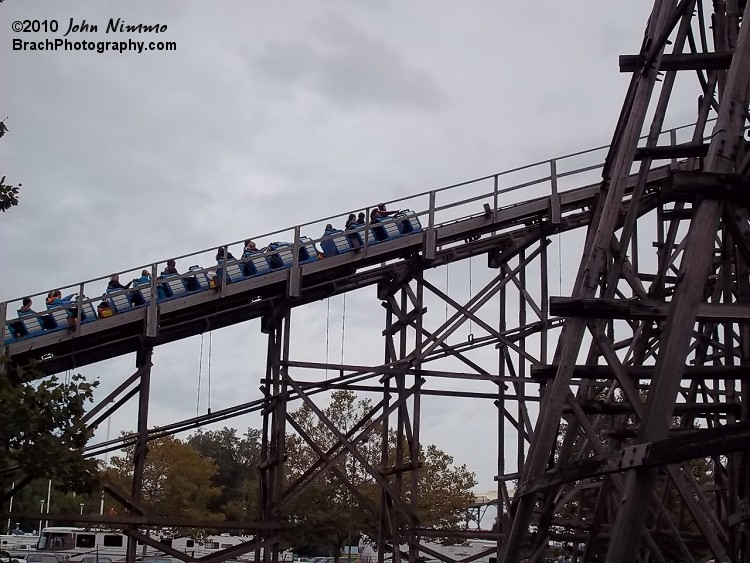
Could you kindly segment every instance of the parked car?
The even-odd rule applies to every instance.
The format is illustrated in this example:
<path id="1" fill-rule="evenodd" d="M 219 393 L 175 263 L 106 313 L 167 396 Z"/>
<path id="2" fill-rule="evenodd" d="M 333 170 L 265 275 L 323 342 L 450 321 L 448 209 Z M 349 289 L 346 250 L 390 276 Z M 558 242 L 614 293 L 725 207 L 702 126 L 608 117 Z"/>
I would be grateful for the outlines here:
<path id="1" fill-rule="evenodd" d="M 90 555 L 86 555 L 80 558 L 71 558 L 68 563 L 113 563 L 112 558 L 107 556 Z"/>
<path id="2" fill-rule="evenodd" d="M 166 556 L 147 556 L 142 559 L 142 563 L 180 563 L 178 559 L 172 557 Z"/>
<path id="3" fill-rule="evenodd" d="M 62 555 L 56 556 L 55 554 L 47 553 L 41 553 L 37 552 L 35 553 L 27 553 L 25 559 L 26 563 L 63 563 L 65 560 Z"/>

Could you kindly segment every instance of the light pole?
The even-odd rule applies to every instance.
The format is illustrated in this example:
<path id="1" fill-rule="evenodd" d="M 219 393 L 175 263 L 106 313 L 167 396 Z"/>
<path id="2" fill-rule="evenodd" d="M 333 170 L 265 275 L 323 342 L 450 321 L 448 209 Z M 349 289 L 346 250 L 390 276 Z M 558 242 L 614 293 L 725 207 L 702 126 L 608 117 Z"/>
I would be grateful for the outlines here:
<path id="1" fill-rule="evenodd" d="M 46 513 L 48 514 L 50 513 L 51 501 L 51 479 L 49 479 L 48 482 L 48 489 L 46 503 Z M 49 527 L 49 520 L 45 520 L 45 527 Z"/>
<path id="2" fill-rule="evenodd" d="M 10 513 L 12 513 L 13 503 L 13 495 L 10 496 L 9 512 L 8 523 L 8 527 L 7 534 L 10 535 L 11 533 L 11 520 Z M 15 482 L 12 482 L 11 488 L 11 492 L 15 487 Z"/>
<path id="3" fill-rule="evenodd" d="M 40 501 L 40 515 L 43 515 L 44 511 L 44 507 L 45 501 L 46 500 L 42 499 Z M 42 530 L 43 518 L 44 517 L 40 516 L 39 527 L 39 534 L 41 538 Z"/>

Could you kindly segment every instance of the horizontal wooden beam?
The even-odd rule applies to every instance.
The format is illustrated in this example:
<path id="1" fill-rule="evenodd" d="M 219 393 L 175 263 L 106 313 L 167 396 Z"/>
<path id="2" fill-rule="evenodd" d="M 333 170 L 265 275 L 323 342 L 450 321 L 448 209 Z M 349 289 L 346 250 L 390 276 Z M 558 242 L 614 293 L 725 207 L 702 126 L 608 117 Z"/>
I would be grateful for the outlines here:
<path id="1" fill-rule="evenodd" d="M 741 380 L 750 379 L 750 370 L 744 366 L 729 366 L 718 365 L 714 366 L 683 366 L 682 379 L 697 380 Z M 573 377 L 580 379 L 614 379 L 615 375 L 611 367 L 605 365 L 596 366 L 576 365 L 573 371 Z M 555 378 L 557 370 L 557 365 L 532 365 L 530 372 L 532 378 L 540 380 Z M 654 366 L 642 366 L 636 367 L 624 366 L 623 370 L 630 377 L 634 379 L 651 379 L 654 371 Z"/>
<path id="2" fill-rule="evenodd" d="M 663 160 L 705 157 L 708 152 L 708 144 L 695 144 L 691 143 L 687 144 L 647 147 L 641 147 L 636 149 L 635 160 L 639 161 L 648 158 L 652 160 Z"/>
<path id="3" fill-rule="evenodd" d="M 721 173 L 674 171 L 671 182 L 666 183 L 661 190 L 662 201 L 683 201 L 692 202 L 700 197 L 734 202 L 750 208 L 750 178 L 746 175 Z"/>
<path id="4" fill-rule="evenodd" d="M 278 530 L 282 524 L 278 521 L 267 521 L 263 522 L 247 521 L 226 521 L 202 519 L 191 520 L 180 517 L 167 517 L 155 515 L 132 515 L 124 514 L 108 515 L 68 513 L 44 513 L 43 518 L 52 522 L 70 522 L 93 523 L 106 527 L 117 528 L 123 525 L 133 525 L 155 527 L 202 528 L 208 528 L 238 530 Z M 31 513 L 21 512 L 0 512 L 0 517 L 5 518 L 9 517 L 27 520 L 40 520 L 40 512 Z"/>
<path id="5" fill-rule="evenodd" d="M 635 320 L 665 320 L 670 304 L 654 304 L 646 303 L 636 300 L 628 300 L 585 298 L 550 297 L 550 313 L 556 316 Z M 750 322 L 750 305 L 734 303 L 704 303 L 698 305 L 696 321 L 728 322 L 732 323 L 743 322 Z"/>
<path id="6" fill-rule="evenodd" d="M 492 531 L 476 530 L 438 529 L 424 528 L 415 528 L 411 531 L 413 535 L 417 535 L 425 537 L 445 537 L 469 539 L 476 539 L 497 540 L 503 537 L 501 533 Z"/>
<path id="7" fill-rule="evenodd" d="M 378 472 L 382 475 L 392 475 L 399 474 L 412 471 L 415 469 L 413 463 L 407 463 L 397 466 L 392 466 L 381 470 Z M 417 466 L 418 469 L 423 467 L 423 463 L 418 461 Z"/>
<path id="8" fill-rule="evenodd" d="M 679 403 L 674 406 L 674 412 L 675 416 L 690 414 L 694 416 L 732 413 L 739 416 L 741 413 L 741 407 L 739 403 Z M 636 413 L 631 403 L 623 402 L 614 402 L 610 403 L 604 402 L 589 401 L 579 403 L 581 411 L 586 414 L 594 414 L 615 415 L 624 414 L 631 415 Z M 562 413 L 571 414 L 575 412 L 571 406 L 565 406 Z"/>
<path id="9" fill-rule="evenodd" d="M 682 433 L 678 436 L 650 443 L 638 444 L 625 448 L 612 457 L 606 458 L 600 456 L 565 465 L 521 486 L 516 494 L 525 495 L 542 490 L 551 486 L 618 472 L 637 467 L 652 467 L 677 463 L 693 459 L 721 455 L 746 449 L 750 443 L 750 421 L 743 421 L 734 424 Z"/>
<path id="10" fill-rule="evenodd" d="M 731 63 L 732 57 L 732 52 L 727 53 L 694 53 L 664 54 L 661 59 L 659 66 L 659 71 L 701 70 L 728 69 Z M 641 69 L 646 59 L 643 55 L 620 55 L 619 60 L 619 64 L 620 72 L 635 72 Z"/>

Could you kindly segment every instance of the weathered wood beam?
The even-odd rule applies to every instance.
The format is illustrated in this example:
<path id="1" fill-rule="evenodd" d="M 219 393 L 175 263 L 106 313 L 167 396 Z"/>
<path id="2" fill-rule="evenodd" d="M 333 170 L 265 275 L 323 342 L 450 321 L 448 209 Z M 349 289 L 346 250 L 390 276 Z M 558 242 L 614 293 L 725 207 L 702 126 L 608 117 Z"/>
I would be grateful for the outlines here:
<path id="1" fill-rule="evenodd" d="M 685 143 L 687 144 L 647 147 L 640 147 L 636 149 L 634 159 L 635 161 L 646 160 L 667 160 L 676 159 L 699 158 L 706 156 L 708 152 L 708 144 L 703 144 Z"/>
<path id="2" fill-rule="evenodd" d="M 732 201 L 747 207 L 750 206 L 750 177 L 744 174 L 732 173 L 715 173 L 696 171 L 674 171 L 672 181 L 665 184 L 661 189 L 662 201 L 696 201 L 698 197 Z"/>
<path id="3" fill-rule="evenodd" d="M 243 530 L 264 529 L 278 529 L 282 524 L 278 521 L 266 521 L 262 522 L 246 521 L 223 521 L 200 519 L 193 520 L 178 516 L 170 517 L 149 514 L 139 515 L 131 515 L 125 514 L 109 515 L 69 513 L 44 513 L 44 519 L 53 522 L 71 522 L 94 523 L 101 526 L 116 528 L 120 528 L 124 525 L 135 525 L 145 527 L 207 528 Z M 28 520 L 39 520 L 39 512 L 15 512 L 11 513 L 1 512 L 0 517 L 6 518 L 10 517 Z"/>
<path id="4" fill-rule="evenodd" d="M 618 472 L 635 467 L 654 467 L 699 458 L 725 454 L 746 449 L 750 439 L 750 421 L 743 421 L 734 424 L 682 433 L 677 436 L 649 443 L 644 443 L 625 448 L 611 457 L 597 456 L 562 466 L 528 483 L 519 489 L 516 494 L 524 495 L 539 491 L 551 486 Z"/>
<path id="5" fill-rule="evenodd" d="M 385 476 L 389 475 L 393 475 L 401 473 L 410 472 L 414 470 L 415 468 L 413 463 L 405 463 L 399 466 L 393 466 L 386 468 L 380 470 L 380 474 Z M 423 468 L 423 463 L 421 462 L 417 462 L 417 468 Z"/>
<path id="6" fill-rule="evenodd" d="M 650 320 L 659 321 L 665 319 L 671 305 L 658 303 L 650 304 L 635 300 L 629 300 L 586 298 L 550 297 L 550 312 L 555 315 L 566 317 L 585 317 L 611 319 L 638 320 Z M 728 303 L 702 303 L 697 306 L 696 322 L 750 322 L 750 304 Z"/>
<path id="7" fill-rule="evenodd" d="M 419 528 L 415 528 L 412 530 L 412 534 L 427 537 L 449 537 L 469 539 L 479 539 L 496 540 L 502 537 L 502 534 L 493 531 L 471 530 L 443 529 Z"/>
<path id="8" fill-rule="evenodd" d="M 741 407 L 740 403 L 679 403 L 674 408 L 675 415 L 692 414 L 713 414 L 732 413 L 736 415 L 740 413 Z M 633 404 L 625 402 L 620 402 L 610 403 L 590 401 L 591 402 L 579 402 L 580 407 L 583 412 L 587 414 L 602 414 L 607 415 L 626 414 L 630 415 L 637 414 Z M 569 407 L 563 407 L 563 413 L 569 414 L 574 411 Z"/>
<path id="9" fill-rule="evenodd" d="M 664 54 L 661 59 L 659 66 L 659 71 L 702 70 L 728 69 L 732 59 L 732 52 L 726 53 L 694 53 Z M 619 64 L 620 72 L 626 73 L 640 71 L 645 60 L 645 56 L 640 55 L 619 55 Z"/>
<path id="10" fill-rule="evenodd" d="M 682 378 L 687 379 L 699 380 L 703 379 L 712 380 L 736 379 L 741 380 L 750 379 L 750 369 L 744 366 L 733 365 L 729 366 L 719 365 L 715 366 L 684 366 Z M 574 367 L 573 377 L 584 379 L 614 379 L 613 370 L 608 366 L 594 366 L 578 365 Z M 557 371 L 557 365 L 536 365 L 531 367 L 531 377 L 537 380 L 550 379 L 554 377 Z M 628 376 L 638 379 L 650 379 L 654 371 L 654 366 L 624 366 L 624 370 Z"/>

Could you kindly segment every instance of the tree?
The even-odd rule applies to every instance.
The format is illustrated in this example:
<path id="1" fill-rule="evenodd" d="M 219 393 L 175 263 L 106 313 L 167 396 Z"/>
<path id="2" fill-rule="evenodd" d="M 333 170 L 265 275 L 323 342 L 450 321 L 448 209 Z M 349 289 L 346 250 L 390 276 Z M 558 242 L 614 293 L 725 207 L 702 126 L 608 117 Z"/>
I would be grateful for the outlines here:
<path id="1" fill-rule="evenodd" d="M 45 478 L 39 478 L 32 481 L 13 496 L 12 511 L 8 516 L 13 530 L 17 523 L 22 531 L 27 532 L 38 531 L 40 519 L 46 520 L 45 515 L 40 513 L 41 508 L 45 514 L 48 508 L 50 513 L 80 514 L 82 510 L 86 514 L 99 514 L 101 494 L 99 490 L 95 490 L 92 494 L 62 490 L 55 486 L 55 482 Z M 67 521 L 57 520 L 51 525 L 62 526 L 74 526 L 79 524 L 74 517 Z M 20 513 L 34 514 L 38 515 L 29 519 L 22 519 L 15 516 Z M 4 529 L 8 522 L 6 519 L 3 523 L 3 534 L 8 530 Z M 52 485 L 51 491 L 47 488 Z"/>
<path id="2" fill-rule="evenodd" d="M 330 470 L 315 482 L 292 509 L 290 519 L 294 525 L 290 539 L 299 553 L 330 553 L 337 557 L 343 544 L 355 544 L 361 534 L 370 538 L 378 537 L 379 518 L 360 505 L 355 497 Z M 464 465 L 454 466 L 453 458 L 433 445 L 420 448 L 418 456 L 421 464 L 418 475 L 420 496 L 417 509 L 421 527 L 440 529 L 458 526 L 466 522 L 468 513 L 467 508 L 475 498 L 470 489 L 476 485 L 475 475 Z M 323 411 L 343 434 L 357 423 L 371 407 L 369 399 L 359 399 L 350 391 L 341 390 L 332 393 L 331 404 Z M 340 457 L 336 466 L 356 487 L 372 506 L 379 506 L 380 489 L 373 476 L 348 455 Z M 288 480 L 293 481 L 318 459 L 312 448 L 300 435 L 288 435 L 286 443 Z M 336 442 L 335 435 L 304 405 L 292 414 L 295 420 L 324 452 Z M 381 444 L 383 429 L 381 425 L 367 439 L 356 447 L 371 467 L 380 468 Z M 390 432 L 388 437 L 390 465 L 394 463 L 397 444 L 395 432 Z M 402 473 L 404 484 L 409 482 L 410 472 Z M 409 459 L 405 444 L 400 444 L 405 452 L 404 459 Z M 404 491 L 403 500 L 409 503 L 409 493 Z"/>
<path id="3" fill-rule="evenodd" d="M 40 379 L 41 374 L 33 369 L 19 369 L 11 370 L 6 358 L 0 358 L 0 468 L 7 469 L 17 467 L 27 478 L 51 478 L 56 487 L 62 490 L 91 491 L 96 482 L 96 461 L 84 459 L 82 449 L 92 434 L 80 420 L 84 413 L 85 403 L 92 400 L 93 391 L 99 382 L 87 383 L 81 375 L 74 375 L 66 382 L 62 382 L 55 376 Z M 13 472 L 3 472 L 0 482 L 6 492 L 16 477 Z"/>
<path id="4" fill-rule="evenodd" d="M 258 506 L 258 485 L 259 477 L 258 466 L 260 458 L 260 431 L 248 428 L 247 434 L 238 437 L 236 429 L 224 427 L 222 430 L 208 431 L 199 430 L 187 439 L 188 444 L 197 450 L 202 457 L 212 460 L 217 465 L 217 471 L 211 480 L 212 486 L 221 491 L 209 504 L 209 509 L 215 512 L 223 512 L 229 520 L 255 519 Z"/>
<path id="5" fill-rule="evenodd" d="M 18 195 L 21 184 L 17 186 L 10 185 L 6 185 L 5 182 L 6 177 L 4 175 L 0 180 L 0 211 L 4 212 L 14 206 L 18 205 Z"/>
<path id="6" fill-rule="evenodd" d="M 167 436 L 149 442 L 145 465 L 142 492 L 142 503 L 158 514 L 187 519 L 219 519 L 222 515 L 212 513 L 209 508 L 210 503 L 220 494 L 220 490 L 213 486 L 211 481 L 217 471 L 217 465 L 210 460 L 202 457 L 196 449 L 172 436 Z M 112 457 L 105 471 L 106 479 L 128 493 L 132 486 L 134 459 L 134 446 L 124 449 L 124 455 Z"/>
<path id="7" fill-rule="evenodd" d="M 6 177 L 4 175 L 0 180 L 0 211 L 4 212 L 14 206 L 18 205 L 18 195 L 21 184 L 17 186 L 10 185 L 6 185 L 5 182 Z M 0 122 L 0 138 L 2 138 L 8 130 L 9 130 L 5 124 L 5 119 Z"/>

